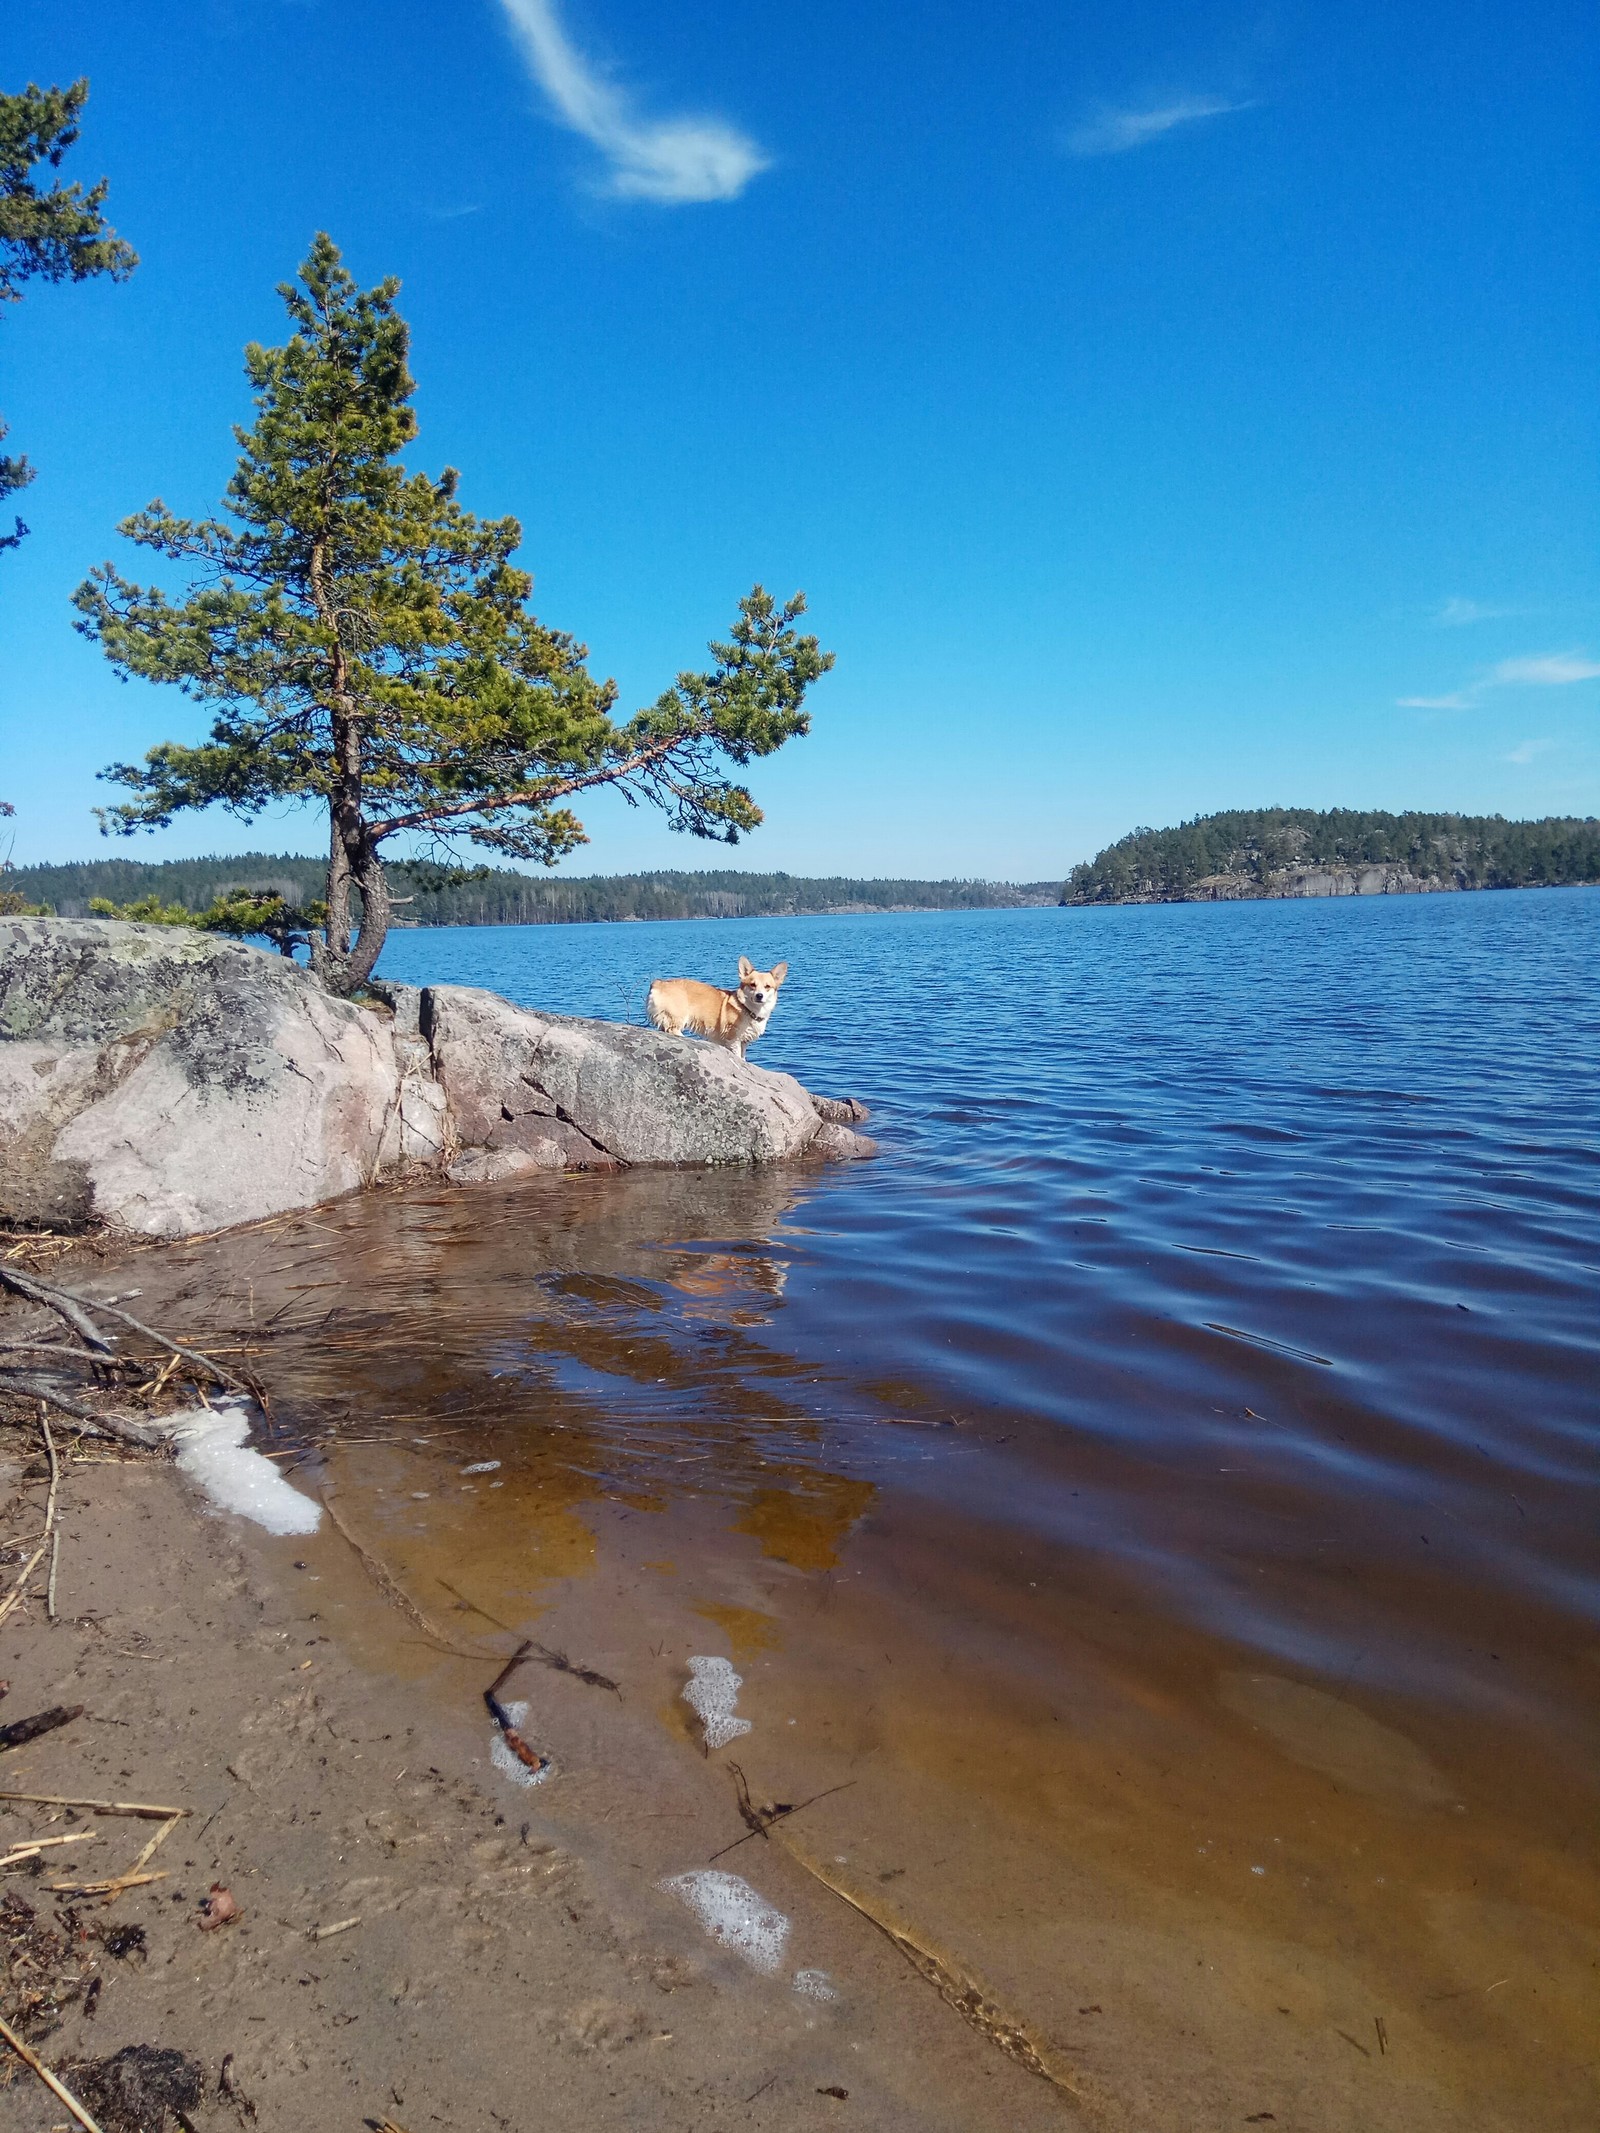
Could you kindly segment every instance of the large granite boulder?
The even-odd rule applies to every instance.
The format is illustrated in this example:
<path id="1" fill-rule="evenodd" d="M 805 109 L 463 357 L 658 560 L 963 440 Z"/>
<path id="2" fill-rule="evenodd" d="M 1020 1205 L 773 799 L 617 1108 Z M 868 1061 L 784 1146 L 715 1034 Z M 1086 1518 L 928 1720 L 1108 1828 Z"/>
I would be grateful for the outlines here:
<path id="1" fill-rule="evenodd" d="M 766 1163 L 804 1154 L 848 1159 L 875 1151 L 852 1127 L 860 1107 L 812 1097 L 793 1078 L 741 1063 L 720 1049 L 638 1028 L 520 1011 L 495 995 L 470 989 L 379 987 L 377 1005 L 336 1000 L 300 966 L 240 943 L 177 929 L 103 921 L 3 919 L 0 923 L 0 1216 L 59 1225 L 98 1223 L 160 1237 L 195 1234 L 318 1203 L 386 1178 L 434 1171 L 462 1183 L 540 1169 Z"/>
<path id="2" fill-rule="evenodd" d="M 637 1027 L 522 1011 L 488 991 L 440 985 L 421 994 L 420 1021 L 461 1142 L 491 1150 L 532 1146 L 556 1136 L 570 1167 L 650 1163 L 685 1165 L 770 1162 L 798 1155 L 816 1138 L 821 1119 L 810 1095 L 794 1078 L 740 1062 L 727 1050 Z"/>
<path id="3" fill-rule="evenodd" d="M 65 1225 L 92 1221 L 154 1235 L 178 1235 L 227 1226 L 338 1196 L 370 1182 L 398 1090 L 394 1046 L 378 1018 L 331 996 L 288 961 L 235 942 L 174 928 L 87 921 L 0 920 L 0 1207 L 11 1217 Z"/>

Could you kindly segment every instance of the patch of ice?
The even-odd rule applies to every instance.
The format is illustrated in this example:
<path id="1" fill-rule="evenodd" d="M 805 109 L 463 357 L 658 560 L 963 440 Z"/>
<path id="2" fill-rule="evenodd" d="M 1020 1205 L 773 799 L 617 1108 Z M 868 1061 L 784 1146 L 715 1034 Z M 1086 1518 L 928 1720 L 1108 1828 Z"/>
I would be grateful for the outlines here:
<path id="1" fill-rule="evenodd" d="M 711 1937 L 761 1971 L 771 1974 L 779 1968 L 791 1923 L 786 1916 L 765 1902 L 746 1881 L 734 1874 L 705 1869 L 689 1871 L 662 1881 L 661 1888 L 678 1896 L 690 1908 Z"/>
<path id="2" fill-rule="evenodd" d="M 828 1974 L 824 1970 L 807 1968 L 796 1971 L 793 1982 L 794 1990 L 802 1996 L 824 2001 L 838 2000 L 838 1991 Z"/>
<path id="3" fill-rule="evenodd" d="M 458 1471 L 464 1476 L 478 1475 L 498 1471 L 502 1463 L 499 1459 L 494 1459 L 468 1464 Z"/>
<path id="4" fill-rule="evenodd" d="M 751 1722 L 736 1715 L 737 1696 L 743 1680 L 726 1657 L 700 1656 L 689 1658 L 689 1681 L 682 1692 L 683 1698 L 696 1712 L 703 1724 L 705 1744 L 708 1750 L 717 1750 L 752 1730 Z"/>
<path id="5" fill-rule="evenodd" d="M 551 1772 L 552 1764 L 547 1760 L 540 1769 L 534 1770 L 518 1758 L 497 1725 L 492 1727 L 490 1742 L 490 1759 L 495 1768 L 518 1785 L 529 1787 L 544 1782 Z M 513 1727 L 520 1733 L 531 1706 L 524 1700 L 502 1705 Z"/>
<path id="6" fill-rule="evenodd" d="M 322 1517 L 320 1505 L 291 1486 L 271 1461 L 246 1445 L 251 1419 L 244 1403 L 232 1403 L 196 1414 L 172 1429 L 178 1468 L 196 1483 L 216 1508 L 241 1514 L 277 1535 L 307 1534 L 317 1531 Z"/>

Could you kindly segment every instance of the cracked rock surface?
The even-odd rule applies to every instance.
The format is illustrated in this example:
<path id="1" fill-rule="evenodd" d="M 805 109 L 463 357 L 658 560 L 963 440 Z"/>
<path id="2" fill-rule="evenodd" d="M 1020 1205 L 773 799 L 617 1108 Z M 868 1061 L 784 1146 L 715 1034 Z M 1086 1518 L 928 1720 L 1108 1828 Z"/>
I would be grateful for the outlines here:
<path id="1" fill-rule="evenodd" d="M 388 1178 L 435 1173 L 465 1185 L 540 1170 L 767 1163 L 809 1154 L 850 1160 L 876 1151 L 847 1121 L 864 1116 L 859 1104 L 812 1097 L 795 1078 L 741 1062 L 719 1048 L 630 1026 L 521 1010 L 490 992 L 461 987 L 375 987 L 376 1005 L 337 1000 L 300 965 L 241 943 L 173 928 L 100 920 L 0 919 L 0 1217 L 63 1226 L 88 1222 L 168 1238 L 217 1229 L 329 1200 Z"/>

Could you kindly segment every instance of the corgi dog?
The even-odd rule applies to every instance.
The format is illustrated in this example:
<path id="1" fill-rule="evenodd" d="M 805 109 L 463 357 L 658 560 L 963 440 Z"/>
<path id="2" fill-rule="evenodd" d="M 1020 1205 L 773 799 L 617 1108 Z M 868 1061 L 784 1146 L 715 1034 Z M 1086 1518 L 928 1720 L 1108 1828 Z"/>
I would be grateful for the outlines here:
<path id="1" fill-rule="evenodd" d="M 732 1051 L 743 1062 L 747 1045 L 764 1034 L 789 966 L 782 960 L 769 971 L 756 971 L 746 956 L 739 957 L 739 986 L 732 991 L 687 978 L 655 979 L 646 998 L 649 1020 L 658 1029 L 675 1035 L 690 1031 Z"/>

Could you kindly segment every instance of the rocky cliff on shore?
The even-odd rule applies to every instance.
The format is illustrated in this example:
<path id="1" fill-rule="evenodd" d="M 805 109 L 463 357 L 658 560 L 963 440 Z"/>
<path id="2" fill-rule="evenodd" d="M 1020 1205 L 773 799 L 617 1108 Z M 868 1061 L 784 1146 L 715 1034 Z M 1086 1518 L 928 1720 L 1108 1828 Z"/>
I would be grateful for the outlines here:
<path id="1" fill-rule="evenodd" d="M 484 990 L 377 986 L 369 1004 L 335 999 L 300 965 L 240 943 L 178 929 L 90 920 L 0 919 L 0 1217 L 59 1226 L 93 1224 L 167 1238 L 215 1230 L 338 1197 L 387 1179 L 434 1173 L 464 1184 L 547 1170 L 765 1163 L 806 1155 L 849 1159 L 876 1152 L 852 1127 L 861 1106 L 813 1096 L 792 1077 L 735 1060 L 728 1051 L 636 1027 L 525 1011 Z"/>
<path id="2" fill-rule="evenodd" d="M 1366 865 L 1291 865 L 1259 875 L 1234 870 L 1204 876 L 1190 884 L 1179 900 L 1240 900 L 1366 896 L 1381 894 L 1415 894 L 1457 890 L 1459 882 L 1434 874 L 1420 877 L 1403 864 L 1382 863 Z M 1172 900 L 1152 894 L 1148 897 L 1132 896 L 1127 901 Z"/>

